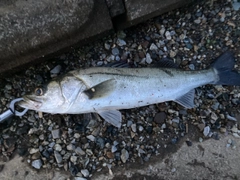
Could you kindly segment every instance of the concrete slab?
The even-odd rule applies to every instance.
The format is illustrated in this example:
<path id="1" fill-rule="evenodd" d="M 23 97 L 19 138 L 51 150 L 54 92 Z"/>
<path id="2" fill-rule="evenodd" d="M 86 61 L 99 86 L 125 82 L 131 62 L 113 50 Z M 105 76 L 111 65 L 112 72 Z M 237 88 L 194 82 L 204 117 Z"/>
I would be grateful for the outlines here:
<path id="1" fill-rule="evenodd" d="M 30 62 L 37 61 L 43 57 L 78 43 L 80 44 L 86 42 L 91 38 L 107 32 L 112 29 L 112 24 L 108 9 L 104 0 L 95 1 L 93 0 L 70 0 L 66 1 L 56 0 L 55 1 L 45 0 L 34 1 L 34 0 L 27 1 L 23 0 L 15 0 L 11 1 L 2 1 L 0 5 L 0 55 L 1 53 L 0 62 L 0 74 L 8 70 L 13 70 Z"/>

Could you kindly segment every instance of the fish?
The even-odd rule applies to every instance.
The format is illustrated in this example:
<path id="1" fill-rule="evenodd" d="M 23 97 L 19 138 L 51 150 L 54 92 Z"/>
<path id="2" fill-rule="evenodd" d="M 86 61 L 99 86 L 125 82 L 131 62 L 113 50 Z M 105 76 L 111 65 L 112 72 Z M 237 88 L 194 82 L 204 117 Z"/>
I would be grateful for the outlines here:
<path id="1" fill-rule="evenodd" d="M 201 70 L 183 70 L 176 68 L 176 64 L 171 61 L 160 61 L 161 66 L 155 67 L 138 68 L 102 67 L 93 67 L 74 70 L 69 72 L 64 75 L 52 80 L 47 84 L 41 87 L 37 87 L 32 93 L 23 96 L 23 100 L 19 104 L 21 107 L 42 112 L 56 114 L 72 114 L 97 113 L 105 120 L 115 126 L 120 128 L 122 120 L 121 112 L 118 110 L 135 108 L 169 101 L 174 101 L 186 108 L 194 108 L 194 102 L 195 88 L 208 84 L 219 85 L 240 85 L 240 75 L 237 71 L 233 69 L 235 64 L 235 59 L 232 52 L 226 51 L 221 55 L 211 64 L 209 68 Z"/>

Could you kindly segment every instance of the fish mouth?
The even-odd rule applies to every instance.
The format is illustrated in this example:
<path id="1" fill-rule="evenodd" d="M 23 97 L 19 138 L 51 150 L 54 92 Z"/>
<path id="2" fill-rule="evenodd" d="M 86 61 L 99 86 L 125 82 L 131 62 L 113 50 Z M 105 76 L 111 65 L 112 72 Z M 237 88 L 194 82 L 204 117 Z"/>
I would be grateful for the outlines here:
<path id="1" fill-rule="evenodd" d="M 20 107 L 29 109 L 38 110 L 42 105 L 42 100 L 38 99 L 35 98 L 37 97 L 25 96 L 24 95 L 22 102 L 21 100 L 18 104 Z"/>

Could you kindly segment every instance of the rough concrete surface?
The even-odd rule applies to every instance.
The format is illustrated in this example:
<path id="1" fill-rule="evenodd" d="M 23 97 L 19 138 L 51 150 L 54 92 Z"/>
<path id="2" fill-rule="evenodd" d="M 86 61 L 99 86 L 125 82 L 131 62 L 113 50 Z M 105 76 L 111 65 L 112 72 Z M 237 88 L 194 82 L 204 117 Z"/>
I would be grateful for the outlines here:
<path id="1" fill-rule="evenodd" d="M 116 180 L 125 179 L 151 180 L 172 179 L 212 179 L 223 179 L 227 180 L 238 179 L 240 178 L 239 166 L 240 162 L 240 156 L 239 152 L 240 148 L 240 143 L 239 139 L 235 138 L 230 135 L 226 136 L 222 135 L 220 140 L 209 139 L 202 142 L 195 142 L 190 147 L 184 142 L 186 138 L 181 140 L 183 144 L 177 152 L 173 153 L 167 153 L 163 159 L 160 154 L 151 158 L 150 162 L 142 164 L 136 163 L 129 163 L 122 167 L 116 167 L 112 168 L 113 175 L 110 175 L 106 167 L 102 172 L 95 173 L 91 179 L 96 180 L 103 180 L 112 179 Z M 65 173 L 63 170 L 51 170 L 39 171 L 35 170 L 29 166 L 24 157 L 19 157 L 17 154 L 14 158 L 7 162 L 0 165 L 1 169 L 0 178 L 2 180 L 13 180 L 17 179 L 20 180 L 29 179 L 33 180 L 48 179 L 61 180 L 70 178 L 70 175 Z M 230 138 L 235 144 L 235 146 L 226 147 Z"/>
<path id="2" fill-rule="evenodd" d="M 187 4 L 191 2 L 191 0 L 150 0 L 152 1 L 146 0 L 124 0 L 125 7 L 126 11 L 124 19 L 123 17 L 119 18 L 120 20 L 117 22 L 118 23 L 114 22 L 117 28 L 122 29 L 133 25 L 148 19 L 164 13 L 174 9 L 178 8 Z"/>
<path id="3" fill-rule="evenodd" d="M 87 41 L 88 39 L 112 29 L 112 23 L 104 0 L 100 0 L 95 2 L 92 0 L 78 0 L 62 1 L 58 0 L 52 1 L 45 0 L 37 1 L 30 1 L 16 0 L 14 1 L 1 2 L 0 11 L 0 51 L 1 55 L 0 60 L 0 73 L 10 69 L 12 69 L 44 56 L 58 51 L 68 47 L 77 43 L 81 40 Z"/>

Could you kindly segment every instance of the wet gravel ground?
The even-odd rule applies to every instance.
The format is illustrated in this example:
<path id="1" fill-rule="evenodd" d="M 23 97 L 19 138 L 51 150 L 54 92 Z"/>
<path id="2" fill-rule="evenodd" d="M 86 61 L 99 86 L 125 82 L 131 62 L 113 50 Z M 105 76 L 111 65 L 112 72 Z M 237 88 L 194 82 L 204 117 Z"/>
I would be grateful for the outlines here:
<path id="1" fill-rule="evenodd" d="M 14 117 L 0 125 L 0 160 L 5 162 L 12 158 L 15 153 L 24 156 L 29 165 L 36 169 L 64 169 L 77 179 L 88 179 L 96 173 L 107 169 L 111 175 L 116 167 L 120 167 L 126 164 L 145 164 L 156 157 L 161 158 L 169 152 L 174 152 L 183 142 L 190 146 L 197 141 L 204 141 L 210 138 L 219 140 L 224 136 L 229 136 L 228 148 L 235 148 L 235 143 L 231 135 L 240 138 L 240 121 L 239 102 L 240 92 L 239 87 L 207 85 L 196 89 L 195 102 L 195 108 L 186 110 L 181 106 L 173 102 L 168 102 L 144 107 L 121 111 L 123 118 L 123 124 L 119 129 L 107 123 L 94 114 L 72 115 L 53 115 L 43 113 L 42 117 L 36 112 L 29 110 L 23 117 Z M 31 91 L 37 86 L 45 83 L 57 76 L 78 68 L 104 65 L 109 63 L 123 60 L 135 67 L 146 67 L 156 63 L 166 56 L 172 58 L 181 69 L 190 70 L 197 70 L 204 69 L 209 66 L 211 62 L 223 52 L 229 50 L 235 53 L 236 62 L 235 69 L 240 69 L 239 37 L 240 33 L 240 14 L 238 10 L 238 2 L 221 0 L 217 1 L 202 1 L 181 9 L 175 10 L 128 29 L 119 32 L 55 58 L 50 61 L 31 67 L 16 75 L 0 80 L 0 112 L 5 111 L 12 100 Z M 187 141 L 181 142 L 184 137 Z"/>

